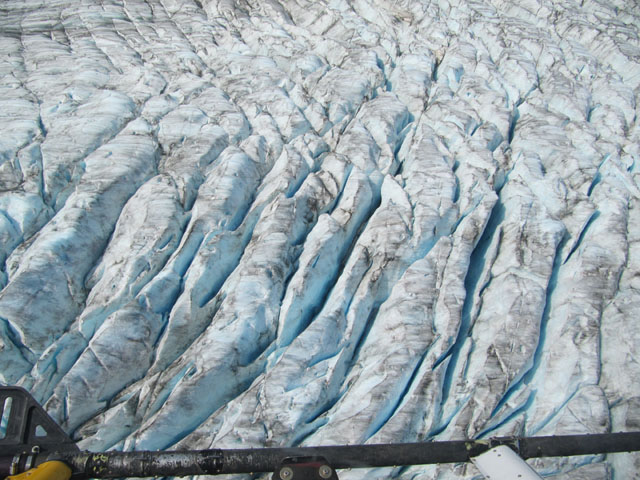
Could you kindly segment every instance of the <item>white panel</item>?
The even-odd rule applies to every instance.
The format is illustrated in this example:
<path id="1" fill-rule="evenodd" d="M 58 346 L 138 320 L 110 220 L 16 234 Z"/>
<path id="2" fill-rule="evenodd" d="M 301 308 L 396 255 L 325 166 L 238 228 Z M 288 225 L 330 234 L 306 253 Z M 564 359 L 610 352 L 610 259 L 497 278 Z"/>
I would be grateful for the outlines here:
<path id="1" fill-rule="evenodd" d="M 486 479 L 497 480 L 539 480 L 542 478 L 520 457 L 510 448 L 506 446 L 498 446 L 478 456 L 472 458 L 471 460 L 485 477 Z"/>

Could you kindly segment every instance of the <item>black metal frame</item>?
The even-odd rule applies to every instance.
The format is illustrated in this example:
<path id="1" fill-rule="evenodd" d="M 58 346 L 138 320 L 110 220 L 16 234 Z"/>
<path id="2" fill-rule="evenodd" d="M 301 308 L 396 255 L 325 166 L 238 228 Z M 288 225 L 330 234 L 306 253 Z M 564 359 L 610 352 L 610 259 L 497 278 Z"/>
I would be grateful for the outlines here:
<path id="1" fill-rule="evenodd" d="M 640 450 L 640 432 L 534 437 L 506 437 L 476 440 L 390 444 L 378 445 L 353 445 L 283 448 L 217 449 L 194 451 L 163 451 L 106 452 L 102 453 L 82 452 L 37 403 L 26 390 L 16 387 L 1 387 L 0 392 L 0 419 L 7 396 L 14 398 L 6 434 L 0 441 L 0 477 L 21 472 L 50 460 L 61 460 L 71 467 L 74 478 L 104 478 L 205 475 L 268 472 L 279 472 L 290 463 L 298 470 L 326 465 L 330 467 L 332 480 L 337 480 L 334 469 L 416 465 L 465 462 L 499 445 L 509 446 L 523 458 L 601 454 Z M 47 435 L 35 436 L 37 424 L 45 428 Z"/>

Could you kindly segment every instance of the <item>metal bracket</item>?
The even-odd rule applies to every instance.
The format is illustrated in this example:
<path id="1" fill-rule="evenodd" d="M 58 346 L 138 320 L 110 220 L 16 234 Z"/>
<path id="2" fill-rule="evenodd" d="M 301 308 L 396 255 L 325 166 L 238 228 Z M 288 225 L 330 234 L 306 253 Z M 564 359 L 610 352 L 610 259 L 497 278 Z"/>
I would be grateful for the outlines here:
<path id="1" fill-rule="evenodd" d="M 18 387 L 2 387 L 0 391 L 0 450 L 4 454 L 24 457 L 25 463 L 33 463 L 33 457 L 39 453 L 56 452 L 79 452 L 80 450 L 69 436 L 56 423 L 25 389 Z"/>
<path id="2" fill-rule="evenodd" d="M 303 457 L 288 457 L 283 460 L 277 470 L 273 472 L 272 480 L 338 480 L 337 472 L 329 464 L 324 457 L 318 456 L 305 456 Z"/>

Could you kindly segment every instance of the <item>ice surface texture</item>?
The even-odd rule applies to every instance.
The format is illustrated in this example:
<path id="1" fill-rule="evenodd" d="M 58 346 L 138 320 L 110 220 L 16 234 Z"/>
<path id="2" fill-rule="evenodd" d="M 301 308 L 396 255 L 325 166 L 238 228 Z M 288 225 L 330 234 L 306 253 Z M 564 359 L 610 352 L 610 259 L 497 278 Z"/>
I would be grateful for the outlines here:
<path id="1" fill-rule="evenodd" d="M 636 325 L 640 302 L 640 132 L 637 103 L 640 99 L 640 7 L 629 1 L 279 0 L 3 0 L 0 15 L 0 382 L 26 386 L 82 447 L 95 450 L 230 447 L 388 442 L 640 430 L 640 328 Z M 627 454 L 534 461 L 539 472 L 556 479 L 631 478 L 640 468 L 640 456 Z M 342 472 L 342 478 L 471 479 L 479 474 L 471 464 Z"/>

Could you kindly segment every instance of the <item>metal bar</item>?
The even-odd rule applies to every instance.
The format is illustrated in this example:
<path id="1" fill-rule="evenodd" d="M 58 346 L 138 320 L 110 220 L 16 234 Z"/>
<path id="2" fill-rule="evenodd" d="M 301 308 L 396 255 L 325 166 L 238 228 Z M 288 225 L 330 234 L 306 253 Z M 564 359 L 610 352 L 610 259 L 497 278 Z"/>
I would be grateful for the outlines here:
<path id="1" fill-rule="evenodd" d="M 270 448 L 188 451 L 148 452 L 64 453 L 55 457 L 68 463 L 75 475 L 94 478 L 207 475 L 241 473 L 274 472 L 285 457 L 323 456 L 334 469 L 466 462 L 471 458 L 499 445 L 507 445 L 524 458 L 610 453 L 640 450 L 640 432 L 623 433 L 516 438 L 506 437 L 482 440 L 433 442 L 377 445 L 327 446 L 291 448 Z M 39 459 L 38 464 L 55 456 L 51 454 L 47 458 Z"/>
<path id="2" fill-rule="evenodd" d="M 202 451 L 178 451 L 156 452 L 145 451 L 137 452 L 113 452 L 99 453 L 83 452 L 79 454 L 70 454 L 58 456 L 58 459 L 69 465 L 75 477 L 90 478 L 147 477 L 160 476 L 213 475 L 223 473 L 222 466 L 223 455 L 220 450 L 204 450 Z M 53 458 L 49 456 L 48 460 Z"/>
<path id="3" fill-rule="evenodd" d="M 581 455 L 594 454 L 601 454 L 621 452 L 640 451 L 640 432 L 622 432 L 620 433 L 577 435 L 534 437 L 524 437 L 519 440 L 519 455 L 525 458 Z"/>

